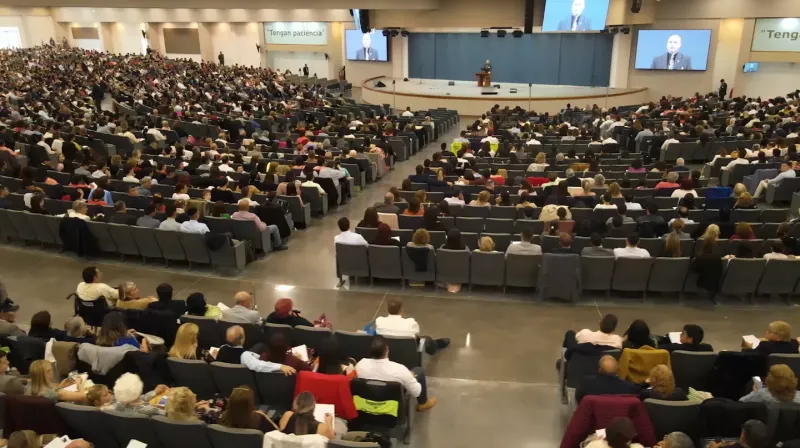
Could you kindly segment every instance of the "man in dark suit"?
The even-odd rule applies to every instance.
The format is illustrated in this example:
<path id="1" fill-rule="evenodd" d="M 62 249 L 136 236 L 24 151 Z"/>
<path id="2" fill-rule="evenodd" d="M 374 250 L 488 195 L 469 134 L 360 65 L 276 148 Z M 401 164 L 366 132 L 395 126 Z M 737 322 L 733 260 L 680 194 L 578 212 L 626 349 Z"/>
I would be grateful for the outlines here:
<path id="1" fill-rule="evenodd" d="M 381 60 L 378 51 L 371 46 L 371 35 L 368 33 L 364 33 L 362 36 L 362 48 L 359 48 L 356 53 L 356 60 L 369 61 L 374 61 Z"/>
<path id="2" fill-rule="evenodd" d="M 579 187 L 582 185 L 582 181 L 576 174 L 573 169 L 569 168 L 565 171 L 566 177 L 565 183 L 566 182 L 568 187 Z"/>
<path id="3" fill-rule="evenodd" d="M 417 165 L 415 169 L 415 174 L 408 176 L 412 183 L 424 183 L 429 185 L 433 185 L 440 186 L 447 185 L 447 183 L 439 180 L 429 175 L 424 174 L 424 167 L 421 165 Z"/>
<path id="4" fill-rule="evenodd" d="M 588 395 L 621 395 L 625 394 L 638 395 L 640 391 L 640 387 L 618 377 L 618 365 L 617 361 L 613 356 L 605 355 L 599 360 L 599 371 L 597 375 L 591 377 L 587 377 L 580 386 L 576 389 L 575 396 L 576 402 L 579 403 L 582 398 Z"/>
<path id="5" fill-rule="evenodd" d="M 583 15 L 585 8 L 585 0 L 573 0 L 571 10 L 571 16 L 559 22 L 557 29 L 557 31 L 587 31 L 592 29 L 590 19 Z"/>
<path id="6" fill-rule="evenodd" d="M 669 37 L 667 43 L 667 53 L 654 58 L 651 65 L 651 69 L 672 70 L 692 70 L 691 58 L 679 51 L 682 44 L 682 37 L 676 34 Z"/>

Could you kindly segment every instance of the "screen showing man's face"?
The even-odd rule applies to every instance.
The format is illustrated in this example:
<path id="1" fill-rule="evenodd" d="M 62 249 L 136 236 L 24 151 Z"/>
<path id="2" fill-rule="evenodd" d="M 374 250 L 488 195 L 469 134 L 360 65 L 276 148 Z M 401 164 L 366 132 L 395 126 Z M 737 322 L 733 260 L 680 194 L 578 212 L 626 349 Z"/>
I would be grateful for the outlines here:
<path id="1" fill-rule="evenodd" d="M 678 52 L 681 46 L 681 37 L 677 35 L 673 35 L 668 38 L 667 45 L 667 49 L 669 53 L 673 54 Z"/>
<path id="2" fill-rule="evenodd" d="M 581 15 L 585 8 L 585 0 L 573 0 L 572 7 L 572 14 L 573 16 L 577 16 Z"/>
<path id="3" fill-rule="evenodd" d="M 366 33 L 368 34 L 363 34 L 362 39 L 362 44 L 364 48 L 367 48 L 371 46 L 371 38 L 370 34 Z"/>

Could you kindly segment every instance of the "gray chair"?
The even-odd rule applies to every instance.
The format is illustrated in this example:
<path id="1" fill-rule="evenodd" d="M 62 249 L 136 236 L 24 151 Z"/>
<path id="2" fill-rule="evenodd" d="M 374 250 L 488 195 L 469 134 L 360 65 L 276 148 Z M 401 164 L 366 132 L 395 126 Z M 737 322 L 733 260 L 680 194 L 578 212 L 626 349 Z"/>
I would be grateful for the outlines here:
<path id="1" fill-rule="evenodd" d="M 462 232 L 461 234 L 462 242 L 466 247 L 472 250 L 478 249 L 478 242 L 479 240 L 478 233 L 470 232 Z"/>
<path id="2" fill-rule="evenodd" d="M 465 205 L 462 210 L 462 212 L 460 216 L 465 217 L 472 217 L 487 218 L 489 214 L 490 207 L 486 207 Z"/>
<path id="3" fill-rule="evenodd" d="M 533 288 L 537 286 L 539 271 L 543 256 L 533 255 L 507 254 L 505 262 L 505 286 Z"/>
<path id="4" fill-rule="evenodd" d="M 211 264 L 211 258 L 207 246 L 205 234 L 178 232 L 180 241 L 183 248 L 190 267 L 191 269 L 192 263 L 207 264 Z"/>
<path id="5" fill-rule="evenodd" d="M 397 279 L 402 281 L 401 248 L 397 246 L 390 246 L 370 245 L 368 248 L 368 256 L 370 271 L 370 279 L 378 278 L 389 279 Z"/>
<path id="6" fill-rule="evenodd" d="M 26 216 L 26 212 L 13 210 L 7 210 L 7 215 L 13 228 L 14 228 L 19 238 L 25 241 L 37 241 L 37 236 L 34 231 L 29 225 Z"/>
<path id="7" fill-rule="evenodd" d="M 484 232 L 480 237 L 490 237 L 493 241 L 495 245 L 495 250 L 499 252 L 505 252 L 511 243 L 512 239 L 510 233 L 488 233 Z"/>
<path id="8" fill-rule="evenodd" d="M 108 416 L 108 423 L 112 433 L 120 447 L 127 447 L 131 440 L 137 440 L 146 444 L 148 448 L 165 448 L 173 445 L 162 445 L 155 429 L 155 422 L 150 418 L 142 414 L 131 412 L 123 412 L 111 410 L 101 411 Z"/>
<path id="9" fill-rule="evenodd" d="M 132 226 L 120 224 L 108 223 L 108 229 L 109 233 L 123 259 L 125 255 L 139 256 L 140 254 L 139 249 L 133 237 L 131 230 Z"/>
<path id="10" fill-rule="evenodd" d="M 317 188 L 313 186 L 301 186 L 300 191 L 303 202 L 310 205 L 310 209 L 312 214 L 324 216 L 328 211 L 328 201 L 327 196 L 322 196 Z"/>
<path id="11" fill-rule="evenodd" d="M 625 248 L 627 244 L 627 238 L 603 238 L 603 247 L 609 249 L 621 248 Z"/>
<path id="12" fill-rule="evenodd" d="M 117 248 L 109 232 L 109 228 L 107 223 L 92 221 L 85 221 L 90 231 L 95 238 L 99 249 L 104 252 L 109 252 L 114 253 L 118 252 Z"/>
<path id="13" fill-rule="evenodd" d="M 187 387 L 197 395 L 198 399 L 203 400 L 212 398 L 217 391 L 216 386 L 211 375 L 210 367 L 205 361 L 184 359 L 168 358 L 167 363 L 174 379 L 177 385 Z"/>
<path id="14" fill-rule="evenodd" d="M 15 240 L 20 238 L 10 219 L 10 215 L 16 212 L 12 210 L 0 209 L 0 242 L 6 242 L 9 240 Z"/>
<path id="15" fill-rule="evenodd" d="M 243 385 L 250 387 L 254 392 L 257 388 L 253 374 L 246 366 L 239 364 L 232 364 L 221 362 L 212 362 L 209 366 L 212 379 L 216 387 L 217 392 L 223 396 L 229 397 L 233 389 Z"/>
<path id="16" fill-rule="evenodd" d="M 29 226 L 33 231 L 36 236 L 36 240 L 43 246 L 46 244 L 55 244 L 55 239 L 47 226 L 46 220 L 47 216 L 45 215 L 29 213 L 25 213 L 23 217 L 27 218 Z"/>
<path id="17" fill-rule="evenodd" d="M 179 261 L 184 261 L 187 259 L 179 236 L 180 232 L 163 230 L 154 230 L 155 234 L 156 240 L 161 250 L 161 254 L 167 263 L 172 260 Z"/>
<path id="18" fill-rule="evenodd" d="M 683 432 L 694 440 L 698 435 L 702 419 L 701 415 L 702 403 L 695 401 L 670 401 L 651 399 L 646 399 L 643 403 L 652 422 L 656 440 L 662 440 L 669 434 L 676 431 Z"/>
<path id="19" fill-rule="evenodd" d="M 325 340 L 333 336 L 333 334 L 330 329 L 319 327 L 311 327 L 299 325 L 294 327 L 293 332 L 293 341 L 295 346 L 304 345 L 312 349 L 319 350 Z"/>
<path id="20" fill-rule="evenodd" d="M 99 447 L 103 447 L 116 448 L 120 447 L 115 438 L 108 423 L 108 415 L 103 413 L 97 408 L 90 406 L 78 405 L 66 402 L 60 402 L 56 404 L 56 409 L 58 413 L 70 429 L 70 433 L 83 439 Z"/>
<path id="21" fill-rule="evenodd" d="M 284 200 L 288 203 L 293 222 L 296 224 L 301 224 L 308 227 L 311 223 L 311 215 L 310 204 L 301 204 L 301 198 L 298 196 L 278 196 L 278 199 Z"/>
<path id="22" fill-rule="evenodd" d="M 235 220 L 231 218 L 230 223 L 232 232 L 235 239 L 243 241 L 249 241 L 253 249 L 257 251 L 269 252 L 273 249 L 271 237 L 269 230 L 260 230 L 254 221 Z"/>
<path id="23" fill-rule="evenodd" d="M 432 282 L 436 280 L 436 255 L 434 250 L 428 250 L 426 266 L 425 270 L 418 271 L 416 266 L 409 256 L 408 252 L 410 248 L 406 247 L 401 247 L 401 265 L 403 274 L 403 278 L 405 281 L 417 283 L 424 282 Z M 415 248 L 411 248 L 411 250 L 415 250 Z"/>
<path id="24" fill-rule="evenodd" d="M 542 299 L 555 298 L 564 299 L 577 302 L 581 288 L 581 258 L 576 254 L 561 254 L 545 253 L 542 258 L 542 262 L 538 280 L 539 290 L 539 295 Z"/>
<path id="25" fill-rule="evenodd" d="M 489 218 L 485 220 L 485 232 L 493 233 L 497 233 L 514 234 L 514 220 L 510 219 L 501 219 Z"/>
<path id="26" fill-rule="evenodd" d="M 338 243 L 335 248 L 336 254 L 336 263 L 337 277 L 343 282 L 342 276 L 350 276 L 357 280 L 358 277 L 370 277 L 370 270 L 367 246 L 342 244 Z"/>
<path id="27" fill-rule="evenodd" d="M 456 218 L 455 225 L 462 233 L 467 232 L 478 233 L 482 233 L 484 230 L 484 226 L 485 218 L 481 217 L 468 217 L 460 216 Z"/>
<path id="28" fill-rule="evenodd" d="M 647 250 L 651 257 L 657 257 L 661 256 L 665 244 L 665 240 L 660 238 L 641 238 L 639 241 L 638 247 Z M 632 232 L 628 232 L 629 235 Z"/>
<path id="29" fill-rule="evenodd" d="M 614 272 L 615 263 L 611 263 L 609 257 L 580 256 L 582 290 L 594 290 L 605 291 L 608 296 L 610 293 L 611 285 Z"/>
<path id="30" fill-rule="evenodd" d="M 740 296 L 749 294 L 752 298 L 758 286 L 759 281 L 766 266 L 766 260 L 762 259 L 742 259 L 730 259 L 720 287 L 720 293 L 723 294 Z"/>
<path id="31" fill-rule="evenodd" d="M 417 367 L 422 367 L 422 352 L 419 351 L 420 344 L 417 338 L 415 337 L 384 336 L 387 345 L 389 349 L 389 359 L 405 366 L 409 369 Z"/>
<path id="32" fill-rule="evenodd" d="M 616 258 L 612 280 L 611 289 L 619 291 L 630 291 L 641 292 L 646 296 L 647 283 L 653 263 L 653 258 L 623 258 Z"/>
<path id="33" fill-rule="evenodd" d="M 136 226 L 130 228 L 130 232 L 140 254 L 146 263 L 147 258 L 163 258 L 162 252 L 156 237 L 156 233 L 161 231 L 153 228 L 135 227 Z"/>
<path id="34" fill-rule="evenodd" d="M 714 368 L 717 358 L 717 354 L 712 352 L 697 352 L 677 350 L 670 353 L 670 358 L 676 386 L 681 387 L 684 391 L 688 391 L 689 386 L 698 390 L 709 391 L 714 380 L 715 372 Z"/>
<path id="35" fill-rule="evenodd" d="M 504 252 L 484 252 L 476 251 L 471 254 L 469 262 L 470 275 L 469 276 L 470 290 L 473 285 L 503 286 L 505 282 L 505 256 Z M 441 256 L 441 249 L 438 256 Z"/>
<path id="36" fill-rule="evenodd" d="M 745 222 L 752 223 L 756 223 L 761 222 L 761 217 L 762 211 L 759 209 L 733 209 L 730 213 L 730 221 L 734 223 Z"/>
<path id="37" fill-rule="evenodd" d="M 489 208 L 488 218 L 508 219 L 512 220 L 516 219 L 518 215 L 516 207 L 512 206 L 494 206 Z"/>
<path id="38" fill-rule="evenodd" d="M 689 257 L 673 258 L 658 257 L 654 259 L 647 286 L 647 291 L 662 292 L 681 293 L 689 270 L 691 261 Z"/>
<path id="39" fill-rule="evenodd" d="M 205 216 L 203 219 L 206 224 L 211 232 L 218 233 L 233 233 L 233 229 L 232 227 L 234 220 L 227 218 L 218 218 L 210 216 Z"/>
<path id="40" fill-rule="evenodd" d="M 757 294 L 762 295 L 783 295 L 781 294 L 791 295 L 795 289 L 795 287 L 800 279 L 800 264 L 795 260 L 786 260 L 774 259 L 767 262 L 762 276 L 757 289 Z"/>
<path id="41" fill-rule="evenodd" d="M 514 224 L 514 231 L 513 233 L 517 234 L 522 232 L 522 230 L 526 228 L 530 229 L 533 235 L 537 235 L 541 234 L 544 230 L 544 222 L 542 221 L 531 219 L 517 219 Z"/>
<path id="42" fill-rule="evenodd" d="M 560 237 L 552 235 L 543 235 L 541 238 L 541 246 L 543 253 L 552 253 L 560 247 Z"/>
<path id="43" fill-rule="evenodd" d="M 370 244 L 374 242 L 377 235 L 377 228 L 372 228 L 356 227 L 355 232 L 361 235 Z M 398 231 L 394 230 L 393 233 Z"/>
<path id="44" fill-rule="evenodd" d="M 180 316 L 180 323 L 192 323 L 197 324 L 200 330 L 198 336 L 198 344 L 200 348 L 207 349 L 211 347 L 218 347 L 225 343 L 223 337 L 222 337 L 215 319 L 209 317 L 193 316 L 188 314 Z"/>
<path id="45" fill-rule="evenodd" d="M 177 421 L 169 419 L 163 416 L 155 416 L 154 418 L 156 433 L 161 441 L 162 445 L 171 447 L 182 446 L 197 448 L 213 448 L 208 437 L 205 423 L 199 420 L 191 421 Z"/>
<path id="46" fill-rule="evenodd" d="M 434 248 L 438 248 L 446 243 L 446 231 L 429 231 L 430 238 L 431 244 Z"/>
<path id="47" fill-rule="evenodd" d="M 282 324 L 265 323 L 263 329 L 267 339 L 268 339 L 271 334 L 276 333 L 283 333 L 288 341 L 292 341 L 294 338 L 294 333 L 293 329 L 290 325 Z"/>
<path id="48" fill-rule="evenodd" d="M 402 215 L 398 215 L 398 224 L 400 229 L 408 229 L 414 231 L 418 229 L 423 228 L 424 224 L 423 217 L 414 215 L 404 215 L 400 214 Z"/>
<path id="49" fill-rule="evenodd" d="M 215 250 L 208 249 L 212 266 L 219 267 L 233 267 L 241 271 L 244 269 L 247 262 L 246 245 L 247 241 L 237 241 L 234 245 L 231 239 L 231 243 L 224 243 L 221 247 Z"/>
<path id="50" fill-rule="evenodd" d="M 216 424 L 212 424 L 207 427 L 208 435 L 213 448 L 228 448 L 232 447 L 241 448 L 261 448 L 263 444 L 264 435 L 261 431 L 253 429 L 246 429 L 230 428 Z"/>
<path id="51" fill-rule="evenodd" d="M 470 252 L 461 250 L 456 250 L 440 249 L 436 255 L 436 278 L 437 282 L 453 284 L 466 284 L 470 283 Z"/>
<path id="52" fill-rule="evenodd" d="M 338 330 L 334 333 L 341 348 L 343 357 L 350 358 L 357 360 L 369 357 L 370 347 L 372 343 L 373 336 L 365 333 L 361 333 Z"/>

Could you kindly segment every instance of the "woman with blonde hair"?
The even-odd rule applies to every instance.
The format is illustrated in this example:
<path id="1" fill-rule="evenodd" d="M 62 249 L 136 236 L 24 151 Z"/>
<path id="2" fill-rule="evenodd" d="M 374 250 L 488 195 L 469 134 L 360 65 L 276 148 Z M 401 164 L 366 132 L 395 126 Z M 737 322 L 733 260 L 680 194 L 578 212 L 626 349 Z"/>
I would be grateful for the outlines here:
<path id="1" fill-rule="evenodd" d="M 754 381 L 752 392 L 739 399 L 740 402 L 783 403 L 800 403 L 800 393 L 796 389 L 798 384 L 798 380 L 791 368 L 784 364 L 777 364 L 770 367 L 769 371 L 764 384 Z"/>
<path id="2" fill-rule="evenodd" d="M 745 191 L 738 195 L 738 198 L 735 203 L 733 209 L 755 209 L 755 204 L 754 204 L 752 195 L 748 192 Z"/>
<path id="3" fill-rule="evenodd" d="M 792 338 L 792 330 L 791 325 L 783 321 L 774 321 L 769 324 L 762 340 L 754 350 L 752 344 L 743 340 L 742 345 L 743 350 L 747 350 L 751 349 L 766 356 L 773 354 L 798 354 L 798 341 Z"/>
<path id="4" fill-rule="evenodd" d="M 576 192 L 571 196 L 578 197 L 596 196 L 595 192 L 591 191 L 593 184 L 593 180 L 586 179 L 582 181 L 581 187 L 581 191 Z"/>
<path id="5" fill-rule="evenodd" d="M 491 237 L 484 236 L 479 239 L 479 248 L 474 251 L 478 252 L 495 252 L 495 244 Z"/>
<path id="6" fill-rule="evenodd" d="M 733 197 L 734 197 L 738 199 L 742 194 L 747 193 L 747 189 L 745 185 L 741 183 L 738 183 L 734 185 L 733 190 Z"/>
<path id="7" fill-rule="evenodd" d="M 675 258 L 679 258 L 682 256 L 681 245 L 681 239 L 679 234 L 672 232 L 666 236 L 664 251 L 664 254 L 669 257 Z"/>
<path id="8" fill-rule="evenodd" d="M 99 384 L 91 387 L 87 390 L 86 397 L 88 404 L 93 407 L 102 408 L 111 404 L 114 398 L 107 386 Z"/>
<path id="9" fill-rule="evenodd" d="M 546 155 L 544 152 L 540 152 L 535 156 L 535 161 L 528 166 L 527 171 L 539 172 L 543 172 L 549 166 L 546 162 Z"/>
<path id="10" fill-rule="evenodd" d="M 199 325 L 192 323 L 185 323 L 180 326 L 177 331 L 175 341 L 168 354 L 168 357 L 182 359 L 198 359 L 198 343 Z"/>
<path id="11" fill-rule="evenodd" d="M 714 224 L 710 224 L 705 230 L 703 234 L 700 239 L 700 243 L 698 246 L 698 253 L 704 253 L 709 254 L 713 252 L 716 242 L 719 238 L 720 232 L 718 225 Z"/>
<path id="12" fill-rule="evenodd" d="M 167 394 L 166 417 L 171 420 L 187 422 L 199 420 L 194 409 L 199 405 L 195 395 L 188 387 L 171 388 Z"/>
<path id="13" fill-rule="evenodd" d="M 490 201 L 489 203 L 490 197 L 490 193 L 485 190 L 479 193 L 477 198 L 471 201 L 468 205 L 472 206 L 489 207 L 491 206 Z"/>
<path id="14" fill-rule="evenodd" d="M 57 384 L 54 381 L 54 369 L 51 362 L 44 360 L 36 360 L 30 365 L 29 372 L 29 381 L 25 391 L 25 395 L 41 397 L 47 398 L 53 401 L 65 401 L 81 403 L 86 402 L 86 393 L 84 389 L 82 377 L 68 378 Z M 77 385 L 77 391 L 69 391 L 65 389 L 73 385 Z"/>
<path id="15" fill-rule="evenodd" d="M 649 387 L 640 393 L 640 398 L 643 400 L 650 398 L 654 399 L 672 401 L 682 401 L 687 400 L 687 395 L 685 391 L 675 386 L 675 380 L 672 372 L 668 366 L 662 364 L 654 367 L 650 372 L 649 378 L 646 381 Z"/>
<path id="16" fill-rule="evenodd" d="M 620 185 L 616 182 L 612 182 L 612 183 L 608 185 L 607 192 L 607 193 L 611 195 L 612 198 L 621 198 L 625 197 L 622 194 Z"/>
<path id="17" fill-rule="evenodd" d="M 333 415 L 327 414 L 324 416 L 325 422 L 321 423 L 317 422 L 314 417 L 315 399 L 311 393 L 306 391 L 299 394 L 295 397 L 291 411 L 285 412 L 281 418 L 279 425 L 280 431 L 286 434 L 294 434 L 298 436 L 312 434 L 318 434 L 331 439 L 335 438 Z"/>

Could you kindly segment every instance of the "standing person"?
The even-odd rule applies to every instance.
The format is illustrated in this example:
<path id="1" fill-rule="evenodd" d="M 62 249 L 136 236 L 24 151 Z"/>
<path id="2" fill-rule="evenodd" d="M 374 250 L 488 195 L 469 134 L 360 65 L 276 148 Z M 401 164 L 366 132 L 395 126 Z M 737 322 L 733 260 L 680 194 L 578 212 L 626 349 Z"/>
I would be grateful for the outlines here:
<path id="1" fill-rule="evenodd" d="M 309 75 L 309 68 L 307 64 L 304 64 L 303 71 L 304 77 L 308 77 Z"/>
<path id="2" fill-rule="evenodd" d="M 724 100 L 727 95 L 728 87 L 728 86 L 724 79 L 721 79 L 720 82 L 719 90 L 719 94 L 720 100 Z"/>
<path id="3" fill-rule="evenodd" d="M 219 64 L 224 66 L 225 64 L 225 59 L 224 55 L 222 51 L 219 52 L 218 58 Z"/>

